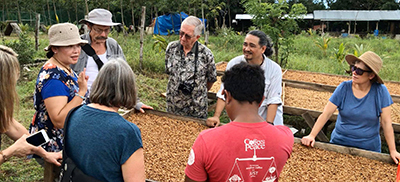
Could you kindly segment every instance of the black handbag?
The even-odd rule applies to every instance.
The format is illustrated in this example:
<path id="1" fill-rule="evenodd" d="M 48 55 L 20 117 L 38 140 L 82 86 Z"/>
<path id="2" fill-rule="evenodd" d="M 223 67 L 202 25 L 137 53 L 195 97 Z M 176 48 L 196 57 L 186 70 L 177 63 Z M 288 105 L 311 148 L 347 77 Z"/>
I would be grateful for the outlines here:
<path id="1" fill-rule="evenodd" d="M 83 105 L 80 105 L 70 110 L 66 118 L 63 131 L 64 131 L 64 140 L 63 138 L 64 147 L 62 153 L 63 158 L 59 180 L 59 182 L 100 182 L 100 180 L 98 180 L 93 177 L 83 173 L 76 165 L 72 159 L 68 157 L 65 144 L 65 140 L 67 132 L 69 118 L 72 113 L 82 106 Z"/>

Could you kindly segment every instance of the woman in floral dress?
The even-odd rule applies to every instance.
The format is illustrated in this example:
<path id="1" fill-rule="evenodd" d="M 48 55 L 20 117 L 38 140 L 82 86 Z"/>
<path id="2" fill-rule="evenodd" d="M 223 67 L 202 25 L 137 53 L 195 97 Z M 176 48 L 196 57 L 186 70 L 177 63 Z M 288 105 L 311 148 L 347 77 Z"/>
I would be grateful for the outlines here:
<path id="1" fill-rule="evenodd" d="M 76 74 L 70 67 L 71 64 L 77 63 L 81 48 L 81 44 L 87 43 L 87 41 L 80 38 L 78 29 L 74 24 L 68 23 L 61 23 L 52 26 L 49 30 L 49 46 L 45 47 L 45 51 L 48 51 L 46 55 L 49 59 L 42 67 L 37 78 L 34 96 L 34 106 L 36 111 L 33 118 L 30 128 L 30 133 L 34 133 L 42 129 L 45 129 L 50 139 L 50 142 L 43 146 L 46 151 L 58 151 L 62 150 L 63 145 L 62 143 L 64 122 L 67 115 L 70 110 L 75 107 L 82 104 L 85 99 L 85 95 L 87 91 L 87 84 L 88 76 L 85 75 L 85 71 L 81 72 L 78 77 Z"/>

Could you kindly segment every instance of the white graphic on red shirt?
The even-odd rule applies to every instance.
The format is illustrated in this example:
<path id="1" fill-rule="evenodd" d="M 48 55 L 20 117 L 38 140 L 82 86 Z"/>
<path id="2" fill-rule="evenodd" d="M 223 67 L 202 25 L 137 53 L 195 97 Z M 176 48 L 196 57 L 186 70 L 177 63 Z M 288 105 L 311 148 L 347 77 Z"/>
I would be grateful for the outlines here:
<path id="1" fill-rule="evenodd" d="M 225 181 L 232 182 L 240 182 L 253 181 L 272 182 L 276 180 L 277 178 L 276 165 L 274 157 L 257 157 L 256 152 L 258 150 L 265 149 L 265 140 L 249 139 L 245 139 L 244 142 L 245 146 L 244 147 L 246 152 L 253 149 L 253 157 L 249 158 L 236 158 L 234 164 L 227 180 Z"/>
<path id="2" fill-rule="evenodd" d="M 195 150 L 191 149 L 188 160 L 188 165 L 192 165 L 195 161 L 195 156 L 194 151 Z"/>

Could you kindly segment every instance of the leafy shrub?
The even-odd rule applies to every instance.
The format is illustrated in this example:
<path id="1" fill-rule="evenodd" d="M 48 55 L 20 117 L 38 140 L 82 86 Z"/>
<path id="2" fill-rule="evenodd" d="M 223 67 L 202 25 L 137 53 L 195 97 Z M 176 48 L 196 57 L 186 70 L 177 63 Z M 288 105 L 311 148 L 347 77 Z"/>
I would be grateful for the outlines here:
<path id="1" fill-rule="evenodd" d="M 34 62 L 33 58 L 36 52 L 35 49 L 34 41 L 29 38 L 27 33 L 23 32 L 22 31 L 19 35 L 19 39 L 17 40 L 7 40 L 3 39 L 3 44 L 11 48 L 19 55 L 18 58 L 20 64 L 25 64 L 32 63 Z"/>

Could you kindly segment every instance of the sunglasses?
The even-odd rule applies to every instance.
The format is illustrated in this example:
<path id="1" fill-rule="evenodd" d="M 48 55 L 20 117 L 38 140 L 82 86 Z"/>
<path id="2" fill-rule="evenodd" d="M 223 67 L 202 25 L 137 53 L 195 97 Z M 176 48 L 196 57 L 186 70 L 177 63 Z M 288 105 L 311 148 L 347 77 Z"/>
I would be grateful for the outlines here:
<path id="1" fill-rule="evenodd" d="M 356 74 L 361 76 L 361 74 L 362 76 L 364 72 L 373 72 L 370 70 L 364 70 L 353 65 L 352 67 L 351 65 L 351 71 L 356 73 Z"/>
<path id="2" fill-rule="evenodd" d="M 192 36 L 181 31 L 180 30 L 179 35 L 182 39 L 183 35 L 185 38 L 186 39 L 190 39 L 196 36 L 194 35 L 192 35 Z"/>

